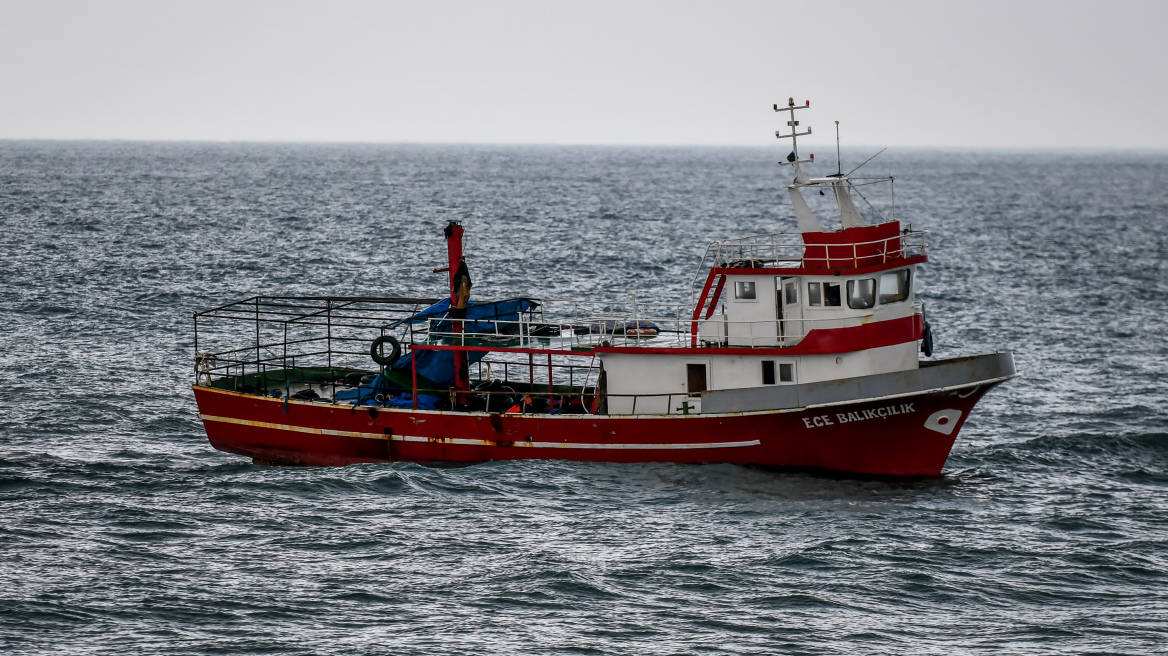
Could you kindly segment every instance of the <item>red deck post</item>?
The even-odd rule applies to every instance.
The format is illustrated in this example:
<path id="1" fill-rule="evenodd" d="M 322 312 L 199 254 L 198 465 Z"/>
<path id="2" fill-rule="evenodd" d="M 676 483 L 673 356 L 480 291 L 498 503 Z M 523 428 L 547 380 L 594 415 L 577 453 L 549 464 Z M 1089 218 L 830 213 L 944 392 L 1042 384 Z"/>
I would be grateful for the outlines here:
<path id="1" fill-rule="evenodd" d="M 416 410 L 418 406 L 417 397 L 417 376 L 415 350 L 411 348 L 410 356 L 411 358 L 412 386 L 412 409 Z"/>
<path id="2" fill-rule="evenodd" d="M 450 221 L 444 231 L 447 242 L 448 254 L 450 305 L 451 310 L 447 313 L 451 320 L 451 331 L 460 334 L 465 332 L 465 309 L 467 305 L 467 297 L 459 298 L 461 280 L 459 274 L 466 268 L 463 259 L 463 228 L 459 222 Z M 468 355 L 466 351 L 456 350 L 453 353 L 455 381 L 454 388 L 460 392 L 470 390 Z M 465 294 L 469 296 L 470 283 L 468 274 L 465 281 Z M 456 400 L 460 403 L 466 403 L 466 394 L 459 394 Z M 465 346 L 465 337 L 460 341 Z"/>

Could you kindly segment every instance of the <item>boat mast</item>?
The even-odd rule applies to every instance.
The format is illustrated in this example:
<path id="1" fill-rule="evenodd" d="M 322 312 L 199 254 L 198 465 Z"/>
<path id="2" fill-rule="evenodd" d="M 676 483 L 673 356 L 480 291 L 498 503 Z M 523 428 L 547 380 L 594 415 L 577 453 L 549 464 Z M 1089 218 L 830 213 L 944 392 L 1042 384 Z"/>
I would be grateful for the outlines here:
<path id="1" fill-rule="evenodd" d="M 810 179 L 804 174 L 801 168 L 801 163 L 814 163 L 814 154 L 804 160 L 799 159 L 797 147 L 797 137 L 812 134 L 810 126 L 805 132 L 798 132 L 799 121 L 795 119 L 795 110 L 809 108 L 809 100 L 802 106 L 796 106 L 793 98 L 789 98 L 787 108 L 781 108 L 775 103 L 774 108 L 775 112 L 788 111 L 790 117 L 787 124 L 791 129 L 791 134 L 784 134 L 780 131 L 775 131 L 776 139 L 791 138 L 793 149 L 784 162 L 778 162 L 782 166 L 794 166 L 796 175 L 793 183 L 787 186 L 799 231 L 803 233 L 816 233 L 824 231 L 822 226 L 811 210 L 798 188 L 805 185 L 812 184 Z"/>
<path id="2" fill-rule="evenodd" d="M 802 172 L 800 164 L 807 163 L 813 163 L 814 159 L 813 153 L 807 160 L 799 160 L 796 137 L 813 134 L 809 126 L 805 132 L 798 132 L 799 121 L 795 119 L 795 110 L 809 108 L 809 100 L 805 101 L 805 106 L 796 106 L 793 97 L 790 97 L 786 108 L 781 108 L 775 103 L 774 108 L 775 112 L 789 111 L 790 118 L 787 123 L 791 130 L 791 134 L 784 134 L 780 131 L 776 131 L 775 136 L 780 139 L 792 138 L 792 152 L 787 158 L 787 162 L 778 162 L 782 166 L 793 165 L 796 171 L 795 184 L 806 184 L 810 181 Z"/>

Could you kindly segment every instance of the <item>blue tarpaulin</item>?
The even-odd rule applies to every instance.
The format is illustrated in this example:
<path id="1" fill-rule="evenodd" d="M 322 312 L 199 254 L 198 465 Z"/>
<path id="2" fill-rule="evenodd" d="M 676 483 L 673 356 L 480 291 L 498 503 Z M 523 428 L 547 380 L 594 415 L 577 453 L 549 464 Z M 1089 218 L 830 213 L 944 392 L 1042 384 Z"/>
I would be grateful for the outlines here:
<path id="1" fill-rule="evenodd" d="M 360 402 L 354 401 L 351 405 L 373 406 L 407 408 L 413 408 L 413 399 L 411 394 L 407 392 L 397 396 L 386 398 L 382 403 L 372 399 L 364 400 Z M 418 408 L 431 410 L 434 409 L 440 409 L 440 405 L 442 400 L 440 397 L 418 394 Z"/>
<path id="2" fill-rule="evenodd" d="M 534 299 L 516 298 L 498 301 L 468 302 L 465 327 L 467 333 L 496 333 L 496 321 L 517 322 L 521 313 L 540 307 Z M 455 382 L 453 351 L 441 350 L 418 350 L 415 354 L 417 365 L 417 374 L 441 385 L 450 386 Z M 431 324 L 430 329 L 435 333 L 453 332 L 453 322 L 447 321 L 450 311 L 450 299 L 444 299 L 422 311 L 398 322 L 394 326 L 409 322 L 419 323 L 434 319 L 442 320 Z M 407 353 L 391 366 L 395 370 L 409 372 L 411 359 Z M 468 364 L 478 363 L 488 353 L 480 351 L 467 351 Z M 515 324 L 506 324 L 499 327 L 498 333 L 517 332 Z"/>
<path id="3" fill-rule="evenodd" d="M 496 333 L 496 321 L 518 321 L 520 313 L 537 308 L 539 303 L 531 299 L 518 298 L 477 303 L 469 302 L 466 311 L 466 333 Z M 419 350 L 415 353 L 418 375 L 445 386 L 454 385 L 455 379 L 453 351 L 441 350 Z M 447 319 L 450 311 L 450 299 L 444 299 L 428 308 L 394 325 L 399 325 L 408 321 L 417 323 L 433 319 Z M 395 370 L 409 372 L 411 359 L 407 353 L 391 366 Z M 430 325 L 434 332 L 452 332 L 453 324 L 449 321 L 438 321 Z M 488 354 L 481 351 L 467 351 L 468 364 L 477 363 Z M 514 332 L 514 324 L 499 327 L 499 332 Z"/>
<path id="4" fill-rule="evenodd" d="M 373 398 L 378 394 L 383 394 L 393 389 L 401 389 L 401 387 L 383 376 L 379 374 L 374 380 L 367 384 L 360 386 L 356 389 L 338 391 L 336 395 L 336 400 L 358 400 L 362 401 Z"/>
<path id="5" fill-rule="evenodd" d="M 418 367 L 417 374 L 444 386 L 452 386 L 455 381 L 454 358 L 454 351 L 444 350 L 417 350 L 414 356 L 417 361 Z M 393 366 L 394 370 L 410 372 L 411 356 L 409 354 L 402 356 Z M 467 351 L 468 363 L 473 364 L 479 362 L 488 354 L 484 351 Z"/>
<path id="6" fill-rule="evenodd" d="M 385 401 L 385 407 L 389 407 L 412 408 L 413 404 L 412 394 L 406 393 Z M 418 408 L 431 410 L 438 409 L 441 401 L 440 397 L 418 394 Z"/>
<path id="7" fill-rule="evenodd" d="M 478 303 L 468 301 L 466 332 L 495 332 L 495 322 L 490 320 L 518 322 L 519 314 L 538 307 L 539 303 L 533 299 L 518 298 L 499 301 L 493 301 Z M 450 308 L 450 299 L 444 299 L 426 309 L 394 325 L 410 321 L 417 323 L 432 319 L 447 319 Z M 452 324 L 447 321 L 433 323 L 432 328 L 435 332 L 450 332 Z M 500 332 L 504 332 L 505 326 L 500 328 Z"/>

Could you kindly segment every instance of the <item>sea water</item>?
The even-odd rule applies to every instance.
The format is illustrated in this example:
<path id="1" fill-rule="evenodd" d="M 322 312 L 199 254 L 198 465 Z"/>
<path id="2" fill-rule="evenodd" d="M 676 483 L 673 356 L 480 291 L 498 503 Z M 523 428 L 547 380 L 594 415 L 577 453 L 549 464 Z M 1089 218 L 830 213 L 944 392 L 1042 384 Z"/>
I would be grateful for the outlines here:
<path id="1" fill-rule="evenodd" d="M 1022 376 L 992 391 L 972 413 L 940 478 L 893 480 L 712 465 L 501 462 L 451 469 L 399 463 L 320 469 L 263 467 L 209 447 L 193 398 L 193 312 L 256 294 L 443 295 L 445 222 L 463 220 L 476 298 L 537 296 L 686 302 L 698 260 L 711 240 L 794 228 L 778 153 L 768 149 L 186 144 L 0 141 L 0 645 L 5 653 L 182 654 L 398 654 L 1147 653 L 1168 646 L 1168 153 L 888 151 L 855 175 L 895 175 L 895 218 L 929 232 L 929 257 L 917 276 L 940 358 L 1012 349 Z M 894 214 L 888 187 L 869 186 L 860 207 L 871 221 Z M 857 164 L 869 153 L 844 151 Z"/>

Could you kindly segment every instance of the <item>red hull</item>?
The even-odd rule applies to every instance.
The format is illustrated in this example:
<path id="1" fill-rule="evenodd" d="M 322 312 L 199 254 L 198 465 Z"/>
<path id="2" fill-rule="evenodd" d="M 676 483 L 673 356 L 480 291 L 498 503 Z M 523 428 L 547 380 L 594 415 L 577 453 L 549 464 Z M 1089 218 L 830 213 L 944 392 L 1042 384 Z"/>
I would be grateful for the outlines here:
<path id="1" fill-rule="evenodd" d="M 923 393 L 909 397 L 819 407 L 803 410 L 695 416 L 508 415 L 339 406 L 265 398 L 202 387 L 193 388 L 211 444 L 218 449 L 274 464 L 328 466 L 394 461 L 475 463 L 492 460 L 553 459 L 623 463 L 648 462 L 707 463 L 714 462 L 814 468 L 875 475 L 939 476 L 964 419 L 992 384 L 954 391 Z"/>

